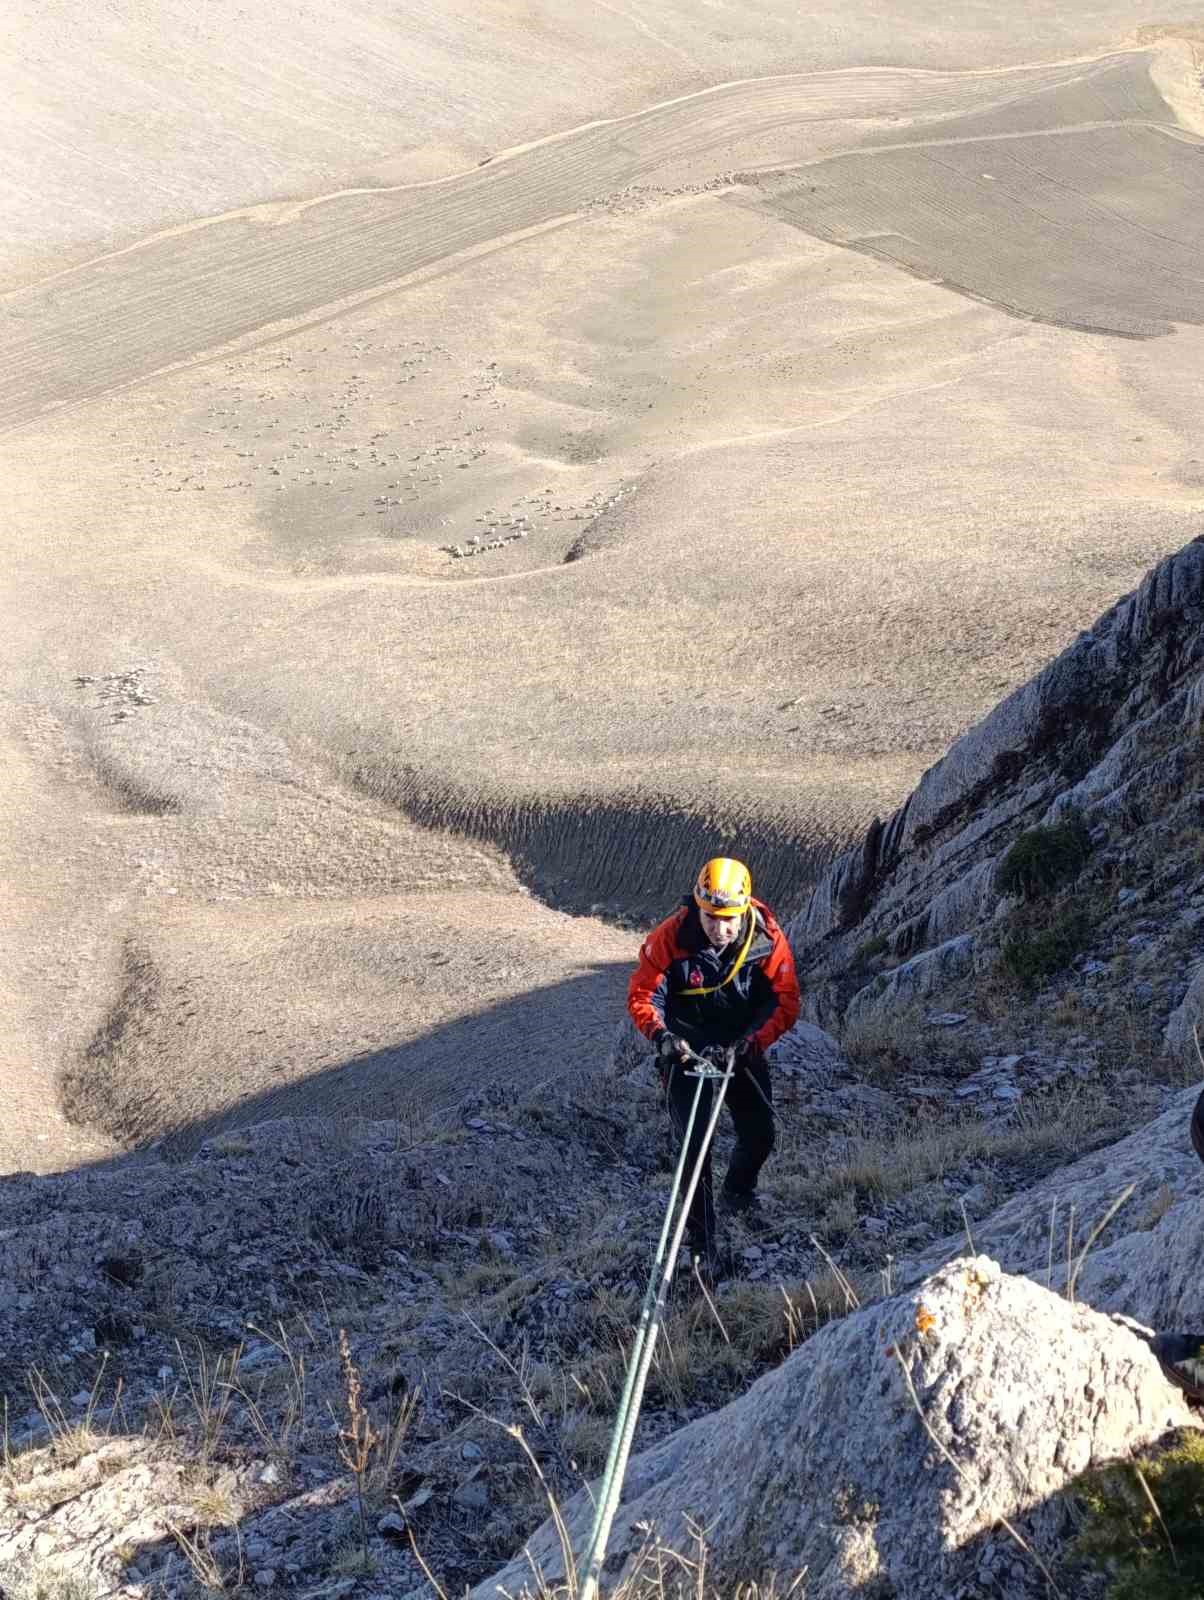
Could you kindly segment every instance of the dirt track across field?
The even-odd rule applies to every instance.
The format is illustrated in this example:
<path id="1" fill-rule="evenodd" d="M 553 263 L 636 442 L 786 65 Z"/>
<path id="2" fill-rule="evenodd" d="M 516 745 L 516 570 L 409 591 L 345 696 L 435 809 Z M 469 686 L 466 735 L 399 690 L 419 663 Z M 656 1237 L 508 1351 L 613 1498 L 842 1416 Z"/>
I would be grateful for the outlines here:
<path id="1" fill-rule="evenodd" d="M 640 183 L 654 183 L 662 170 L 684 160 L 725 171 L 726 152 L 773 134 L 836 123 L 853 146 L 884 119 L 910 125 L 990 110 L 1005 127 L 1011 112 L 1030 123 L 1033 103 L 1055 127 L 1067 110 L 1051 91 L 1062 89 L 1081 105 L 1084 82 L 1095 88 L 1099 105 L 1123 118 L 1155 115 L 1157 95 L 1135 102 L 1114 90 L 1148 78 L 1144 56 L 990 73 L 945 74 L 895 70 L 824 73 L 725 85 L 612 122 L 592 125 L 445 182 L 384 193 L 353 193 L 303 205 L 263 223 L 245 216 L 166 236 L 8 295 L 4 303 L 6 336 L 1 345 L 0 428 L 15 427 L 66 405 L 79 404 L 258 332 L 312 316 L 326 306 L 345 307 L 445 261 L 553 222 Z M 884 170 L 880 181 L 891 191 L 894 163 L 879 154 L 860 169 Z M 1123 295 L 1140 297 L 1141 276 L 1130 269 L 1117 284 Z M 933 235 L 933 218 L 924 216 L 920 239 Z M 1153 161 L 1175 153 L 1159 148 Z M 940 259 L 936 241 L 927 259 Z"/>

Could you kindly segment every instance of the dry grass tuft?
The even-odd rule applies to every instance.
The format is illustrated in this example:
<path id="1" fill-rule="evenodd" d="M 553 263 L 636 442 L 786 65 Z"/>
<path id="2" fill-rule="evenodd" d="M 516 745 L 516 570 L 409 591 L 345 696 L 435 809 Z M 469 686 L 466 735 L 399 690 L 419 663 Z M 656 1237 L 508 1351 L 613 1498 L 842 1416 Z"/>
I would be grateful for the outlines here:
<path id="1" fill-rule="evenodd" d="M 76 1572 L 66 1571 L 52 1562 L 29 1559 L 4 1572 L 4 1600 L 101 1600 L 109 1587 L 98 1579 Z"/>
<path id="2" fill-rule="evenodd" d="M 190 1569 L 195 1585 L 206 1600 L 218 1600 L 222 1597 L 239 1595 L 247 1581 L 247 1567 L 240 1537 L 238 1541 L 237 1561 L 226 1566 L 213 1551 L 209 1530 L 196 1528 L 192 1534 L 170 1523 L 169 1531 L 174 1538 Z"/>
<path id="3" fill-rule="evenodd" d="M 36 1367 L 30 1372 L 29 1381 L 35 1404 L 50 1435 L 53 1457 L 58 1465 L 72 1465 L 99 1448 L 110 1437 L 116 1400 L 102 1429 L 99 1420 L 100 1395 L 109 1355 L 105 1352 L 90 1392 L 83 1417 L 73 1421 L 69 1419 L 58 1396 L 44 1373 Z M 7 1440 L 6 1436 L 6 1468 L 8 1464 Z M 117 1400 L 121 1397 L 119 1384 Z"/>
<path id="4" fill-rule="evenodd" d="M 203 1479 L 189 1489 L 189 1498 L 199 1527 L 231 1527 L 237 1522 L 241 1512 L 240 1503 L 223 1482 Z"/>
<path id="5" fill-rule="evenodd" d="M 648 1408 L 687 1411 L 701 1404 L 709 1411 L 747 1385 L 749 1374 L 778 1364 L 818 1328 L 854 1309 L 859 1297 L 840 1273 L 833 1272 L 789 1285 L 732 1281 L 720 1299 L 694 1298 L 672 1305 L 662 1325 L 647 1382 L 645 1400 Z M 609 1417 L 622 1390 L 635 1323 L 600 1329 L 596 1347 L 585 1360 L 573 1365 L 570 1378 L 586 1412 Z"/>
<path id="6" fill-rule="evenodd" d="M 349 1537 L 342 1540 L 332 1553 L 329 1570 L 331 1576 L 337 1578 L 375 1577 L 379 1564 L 359 1537 Z"/>
<path id="7" fill-rule="evenodd" d="M 780 1171 L 769 1185 L 789 1209 L 814 1216 L 835 1205 L 879 1204 L 919 1191 L 969 1162 L 987 1163 L 1081 1150 L 1087 1140 L 1119 1126 L 1123 1117 L 1112 1091 L 1103 1083 L 1078 1082 L 1068 1094 L 1031 1099 L 1019 1108 L 1015 1116 L 1005 1123 L 986 1122 L 972 1112 L 955 1111 L 900 1125 L 885 1133 L 852 1132 L 837 1147 L 839 1155 L 818 1170 L 812 1165 Z"/>
<path id="8" fill-rule="evenodd" d="M 871 1013 L 849 1024 L 841 1036 L 841 1043 L 850 1061 L 867 1069 L 867 1076 L 872 1082 L 876 1072 L 891 1069 L 922 1056 L 931 1030 L 926 1028 L 922 1008 L 914 1003 L 887 1011 Z"/>

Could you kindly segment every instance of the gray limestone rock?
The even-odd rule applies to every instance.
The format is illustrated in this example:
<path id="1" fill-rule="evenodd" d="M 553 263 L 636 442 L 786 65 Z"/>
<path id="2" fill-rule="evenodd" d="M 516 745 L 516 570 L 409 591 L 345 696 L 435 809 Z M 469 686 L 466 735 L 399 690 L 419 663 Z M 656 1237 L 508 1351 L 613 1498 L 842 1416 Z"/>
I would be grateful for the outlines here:
<path id="1" fill-rule="evenodd" d="M 817 883 L 805 908 L 787 930 L 805 969 L 813 951 L 821 973 L 837 969 L 862 937 L 860 926 L 890 935 L 896 954 L 944 942 L 992 914 L 992 863 L 1024 829 L 1055 818 L 1070 804 L 1106 812 L 1124 805 L 1127 790 L 1141 795 L 1168 777 L 1167 762 L 1181 763 L 1181 753 L 1165 748 L 1178 729 L 1196 729 L 1204 713 L 1200 671 L 1204 656 L 1204 540 L 1197 539 L 1154 568 L 1138 588 L 1115 605 L 1035 677 L 1012 693 L 926 772 L 906 802 L 884 822 L 876 820 L 860 842 L 837 858 Z"/>
<path id="2" fill-rule="evenodd" d="M 738 1400 L 680 1430 L 631 1461 L 604 1568 L 607 1585 L 615 1587 L 637 1570 L 650 1536 L 686 1555 L 692 1550 L 691 1524 L 709 1530 L 708 1572 L 719 1586 L 751 1573 L 776 1573 L 787 1582 L 806 1567 L 808 1600 L 841 1600 L 876 1583 L 883 1593 L 953 1595 L 985 1562 L 1020 1558 L 998 1524 L 1003 1516 L 1019 1524 L 1037 1551 L 1050 1550 L 1064 1531 L 1067 1513 L 1057 1494 L 1088 1467 L 1153 1441 L 1170 1428 L 1194 1426 L 1193 1412 L 1165 1379 L 1143 1340 L 1109 1318 L 1001 1271 L 994 1261 L 981 1256 L 953 1261 L 915 1289 L 828 1325 Z M 473 1600 L 522 1591 L 535 1566 L 551 1582 L 562 1574 L 557 1530 L 545 1523 L 518 1559 L 472 1592 Z M 563 1508 L 570 1541 L 579 1554 L 586 1545 L 594 1506 L 584 1491 Z"/>
<path id="3" fill-rule="evenodd" d="M 853 1023 L 886 1014 L 925 997 L 972 969 L 974 940 L 972 935 L 965 933 L 915 957 L 891 971 L 876 978 L 853 996 L 846 1011 L 846 1022 Z"/>
<path id="4" fill-rule="evenodd" d="M 1204 1327 L 1204 1276 L 1200 1272 L 1199 1251 L 1204 1221 L 1204 1169 L 1190 1145 L 1189 1118 L 1201 1085 L 1180 1092 L 1164 1115 L 1117 1143 L 1090 1154 L 1008 1201 L 988 1218 L 974 1223 L 974 1244 L 999 1260 L 1007 1271 L 1024 1274 L 1055 1289 L 1065 1285 L 1070 1270 L 1076 1270 L 1076 1296 L 1102 1311 L 1120 1311 L 1161 1329 Z M 897 1282 L 917 1282 L 964 1247 L 964 1234 L 959 1232 L 911 1260 L 896 1262 Z M 1131 1184 L 1134 1192 L 1090 1246 L 1090 1236 Z"/>
<path id="5" fill-rule="evenodd" d="M 790 1073 L 803 1077 L 814 1087 L 825 1087 L 851 1071 L 850 1067 L 841 1045 L 830 1033 L 810 1022 L 801 1020 L 770 1050 L 771 1063 Z"/>
<path id="6" fill-rule="evenodd" d="M 1198 1060 L 1196 1037 L 1197 1030 L 1204 1047 L 1204 962 L 1199 962 L 1189 976 L 1187 989 L 1183 999 L 1171 1014 L 1164 1032 L 1168 1052 L 1184 1063 L 1189 1064 Z"/>
<path id="7" fill-rule="evenodd" d="M 934 945 L 946 942 L 974 927 L 989 916 L 999 898 L 993 886 L 997 861 L 991 855 L 976 864 L 933 897 L 924 915 L 924 943 Z"/>
<path id="8" fill-rule="evenodd" d="M 486 1483 L 479 1478 L 472 1478 L 461 1485 L 452 1493 L 452 1500 L 456 1505 L 466 1510 L 485 1511 L 489 1506 L 489 1492 Z"/>

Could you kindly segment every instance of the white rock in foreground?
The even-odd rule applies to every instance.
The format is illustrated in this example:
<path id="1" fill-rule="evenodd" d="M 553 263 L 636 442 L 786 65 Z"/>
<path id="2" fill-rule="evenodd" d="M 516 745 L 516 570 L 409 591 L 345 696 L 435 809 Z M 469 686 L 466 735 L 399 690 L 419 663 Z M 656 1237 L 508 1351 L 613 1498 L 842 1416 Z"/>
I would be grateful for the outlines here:
<path id="1" fill-rule="evenodd" d="M 806 1567 L 808 1600 L 844 1600 L 867 1583 L 876 1592 L 944 1598 L 1003 1558 L 1027 1561 L 998 1526 L 1000 1517 L 1018 1520 L 1037 1550 L 1051 1548 L 1064 1531 L 1066 1512 L 1053 1497 L 1085 1469 L 1153 1442 L 1171 1428 L 1196 1426 L 1193 1414 L 1163 1376 L 1143 1341 L 1080 1303 L 1073 1305 L 980 1255 L 950 1263 L 916 1289 L 829 1325 L 736 1401 L 680 1431 L 631 1461 L 604 1571 L 604 1593 L 631 1574 L 650 1523 L 661 1541 L 686 1554 L 692 1552 L 691 1521 L 709 1529 L 708 1573 L 718 1586 L 773 1572 L 789 1579 Z M 563 1572 L 556 1531 L 546 1523 L 511 1565 L 472 1592 L 475 1600 L 529 1587 L 533 1562 L 551 1583 Z M 593 1507 L 583 1492 L 563 1508 L 570 1538 L 579 1555 L 587 1542 Z M 930 1435 L 909 1395 L 904 1368 L 913 1383 Z"/>

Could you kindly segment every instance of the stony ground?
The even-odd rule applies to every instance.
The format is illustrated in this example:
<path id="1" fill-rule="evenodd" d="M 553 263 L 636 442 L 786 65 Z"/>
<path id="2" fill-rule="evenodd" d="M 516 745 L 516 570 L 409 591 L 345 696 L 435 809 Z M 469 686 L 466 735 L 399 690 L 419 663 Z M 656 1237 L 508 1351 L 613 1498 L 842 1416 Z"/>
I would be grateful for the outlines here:
<path id="1" fill-rule="evenodd" d="M 0 1189 L 0 1339 L 8 1424 L 0 1552 L 35 1573 L 78 1569 L 96 1594 L 187 1596 L 207 1592 L 385 1597 L 425 1583 L 409 1534 L 449 1594 L 489 1576 L 547 1515 L 547 1493 L 563 1499 L 600 1469 L 670 1179 L 667 1131 L 651 1073 L 624 1050 L 613 1068 L 523 1103 L 495 1091 L 435 1142 L 412 1143 L 397 1123 L 273 1122 L 218 1136 L 184 1165 L 146 1162 L 137 1173 L 9 1178 Z M 1065 1075 L 1040 1073 L 1058 1046 L 999 1057 L 1002 1038 L 1031 1045 L 1029 1033 L 974 1034 L 942 1012 L 926 1019 L 930 1036 L 990 1050 L 985 1063 L 928 1051 L 885 1088 L 860 1066 L 784 1052 L 778 1068 L 780 1148 L 765 1176 L 768 1234 L 730 1228 L 736 1271 L 709 1303 L 682 1272 L 635 1443 L 642 1448 L 732 1398 L 824 1322 L 892 1288 L 893 1263 L 976 1221 L 1060 1166 L 1157 1114 L 1180 1090 L 1181 1068 L 1077 1052 Z M 364 1524 L 353 1471 L 348 1359 L 374 1434 L 362 1473 Z M 990 1079 L 981 1099 L 958 1091 Z"/>
<path id="2" fill-rule="evenodd" d="M 558 1502 L 600 1470 L 670 1182 L 668 1125 L 645 1044 L 612 1019 L 608 1049 L 564 1063 L 534 1091 L 507 1074 L 504 1047 L 449 1121 L 238 1115 L 65 1175 L 13 1174 L 0 1183 L 0 1388 L 7 1401 L 0 1556 L 32 1576 L 75 1569 L 87 1595 L 171 1596 L 211 1591 L 380 1597 L 426 1584 L 418 1551 L 451 1591 L 489 1578 Z M 1178 1168 L 1201 1063 L 1185 1020 L 1198 1001 L 1204 903 L 1197 593 L 1204 561 L 1193 543 L 1041 676 L 1034 700 L 1048 711 L 1069 659 L 1097 659 L 1118 627 L 1126 644 L 1086 768 L 1070 744 L 1012 727 L 1011 779 L 983 790 L 965 763 L 927 781 L 965 794 L 942 811 L 946 840 L 917 848 L 918 866 L 975 885 L 973 930 L 913 956 L 910 941 L 953 905 L 938 873 L 917 923 L 914 864 L 903 849 L 860 925 L 798 949 L 810 1006 L 834 1020 L 839 1040 L 805 1022 L 774 1051 L 779 1145 L 762 1181 L 769 1227 L 730 1223 L 733 1269 L 711 1298 L 682 1271 L 647 1394 L 636 1447 L 654 1443 L 728 1401 L 823 1325 L 986 1233 L 1030 1194 L 1055 1195 L 1060 1172 L 1167 1113 Z M 1049 843 L 1054 825 L 1023 831 L 1030 810 L 1088 792 L 1096 797 L 1086 816 L 1067 812 L 1072 865 L 1020 892 L 1007 876 L 1012 845 Z M 1142 1190 L 1114 1226 L 1145 1239 L 1180 1201 L 1161 1156 L 1145 1164 Z M 1111 1250 L 1101 1217 L 1071 1214 L 1066 1241 L 1038 1252 L 1049 1279 L 1081 1272 L 1084 1241 Z M 70 1083 L 73 1094 L 96 1093 L 97 1056 Z M 988 750 L 1006 706 L 966 738 Z M 136 1016 L 188 1021 L 152 995 Z M 1045 1241 L 1045 1215 L 1025 1220 L 1026 1235 Z"/>

